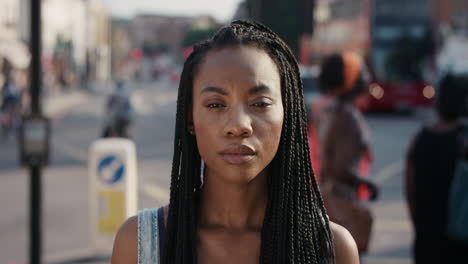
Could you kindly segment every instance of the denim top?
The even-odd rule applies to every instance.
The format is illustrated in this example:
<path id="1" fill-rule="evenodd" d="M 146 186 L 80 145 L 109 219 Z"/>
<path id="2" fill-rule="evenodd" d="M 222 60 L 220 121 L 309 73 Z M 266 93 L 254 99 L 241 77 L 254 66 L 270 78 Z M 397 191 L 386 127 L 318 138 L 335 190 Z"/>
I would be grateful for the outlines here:
<path id="1" fill-rule="evenodd" d="M 138 264 L 160 264 L 160 249 L 164 247 L 164 212 L 162 207 L 158 209 L 157 208 L 145 209 L 138 213 Z"/>

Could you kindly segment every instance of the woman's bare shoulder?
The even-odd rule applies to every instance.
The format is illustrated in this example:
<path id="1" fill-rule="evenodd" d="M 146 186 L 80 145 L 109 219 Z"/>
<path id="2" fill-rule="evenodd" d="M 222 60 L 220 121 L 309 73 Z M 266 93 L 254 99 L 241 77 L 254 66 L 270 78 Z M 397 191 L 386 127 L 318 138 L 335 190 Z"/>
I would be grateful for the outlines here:
<path id="1" fill-rule="evenodd" d="M 330 221 L 330 227 L 332 234 L 334 242 L 336 261 L 337 264 L 359 264 L 359 256 L 357 248 L 355 241 L 351 235 L 348 230 L 341 226 Z"/>
<path id="2" fill-rule="evenodd" d="M 132 263 L 136 264 L 138 257 L 137 253 L 138 247 L 138 216 L 133 216 L 128 219 L 120 228 L 115 237 L 111 263 L 114 264 Z"/>

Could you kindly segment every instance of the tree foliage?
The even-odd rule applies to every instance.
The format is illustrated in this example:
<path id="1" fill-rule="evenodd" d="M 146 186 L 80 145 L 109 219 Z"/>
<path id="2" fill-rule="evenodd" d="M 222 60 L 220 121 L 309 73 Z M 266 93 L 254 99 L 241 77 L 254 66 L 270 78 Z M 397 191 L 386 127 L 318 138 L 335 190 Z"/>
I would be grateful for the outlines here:
<path id="1" fill-rule="evenodd" d="M 196 28 L 192 29 L 186 33 L 186 34 L 183 41 L 183 46 L 186 47 L 191 46 L 195 44 L 208 38 L 214 34 L 216 30 L 216 28 L 212 27 L 213 28 L 200 29 Z"/>
<path id="2" fill-rule="evenodd" d="M 314 0 L 292 0 L 288 1 L 280 0 L 246 0 L 247 2 L 248 16 L 252 19 L 256 20 L 266 25 L 279 35 L 289 46 L 297 57 L 299 50 L 299 40 L 301 35 L 306 31 L 310 31 L 313 26 L 313 14 Z M 306 25 L 305 23 L 311 23 Z"/>

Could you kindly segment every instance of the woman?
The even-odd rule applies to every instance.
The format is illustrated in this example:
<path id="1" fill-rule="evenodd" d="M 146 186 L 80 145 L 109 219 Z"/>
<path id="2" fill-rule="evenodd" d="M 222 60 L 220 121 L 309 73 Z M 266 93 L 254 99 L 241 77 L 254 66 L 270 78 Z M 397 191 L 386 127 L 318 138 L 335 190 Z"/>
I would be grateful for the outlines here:
<path id="1" fill-rule="evenodd" d="M 468 78 L 450 75 L 446 75 L 440 82 L 436 107 L 440 119 L 428 126 L 423 127 L 414 139 L 407 156 L 405 182 L 406 194 L 410 215 L 415 231 L 415 237 L 413 250 L 415 263 L 468 263 L 468 247 L 464 247 L 450 240 L 447 235 L 449 190 L 455 171 L 455 166 L 460 154 L 461 148 L 462 117 L 467 115 L 468 93 Z"/>
<path id="2" fill-rule="evenodd" d="M 378 192 L 377 186 L 360 174 L 360 162 L 370 153 L 368 128 L 363 116 L 354 104 L 356 98 L 366 91 L 368 79 L 362 60 L 355 53 L 345 52 L 341 54 L 333 54 L 324 59 L 319 77 L 320 90 L 324 94 L 332 97 L 332 101 L 326 104 L 318 115 L 317 127 L 319 142 L 319 155 L 321 163 L 320 182 L 320 187 L 323 194 L 326 207 L 329 212 L 330 218 L 348 229 L 354 237 L 361 252 L 366 252 L 369 240 L 371 217 L 369 210 L 359 203 L 358 190 L 361 185 L 368 187 L 371 200 L 375 200 Z M 366 230 L 353 228 L 357 222 L 365 223 L 364 218 L 368 220 L 370 224 L 365 224 Z M 363 219 L 358 219 L 352 215 L 351 207 L 363 213 Z"/>
<path id="3" fill-rule="evenodd" d="M 328 221 L 311 167 L 307 144 L 306 119 L 297 62 L 288 47 L 274 32 L 259 24 L 242 21 L 236 21 L 220 30 L 209 40 L 197 45 L 184 64 L 178 95 L 174 154 L 171 187 L 170 204 L 165 210 L 150 210 L 128 220 L 117 234 L 111 263 L 158 263 L 159 257 L 163 263 L 335 263 L 358 263 L 357 253 L 353 239 L 345 229 Z M 166 224 L 162 219 L 167 216 Z"/>

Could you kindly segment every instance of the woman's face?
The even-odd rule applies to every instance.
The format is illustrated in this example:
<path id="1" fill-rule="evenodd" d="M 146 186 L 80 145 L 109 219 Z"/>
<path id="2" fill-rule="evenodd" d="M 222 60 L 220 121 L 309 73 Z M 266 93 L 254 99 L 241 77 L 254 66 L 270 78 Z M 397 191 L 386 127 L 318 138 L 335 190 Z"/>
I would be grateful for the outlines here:
<path id="1" fill-rule="evenodd" d="M 206 55 L 194 76 L 192 114 L 194 131 L 199 152 L 206 165 L 206 177 L 215 177 L 228 183 L 243 184 L 248 183 L 265 170 L 276 154 L 279 144 L 283 121 L 283 111 L 280 76 L 276 65 L 266 52 L 252 47 L 241 46 L 226 48 L 210 52 Z"/>

